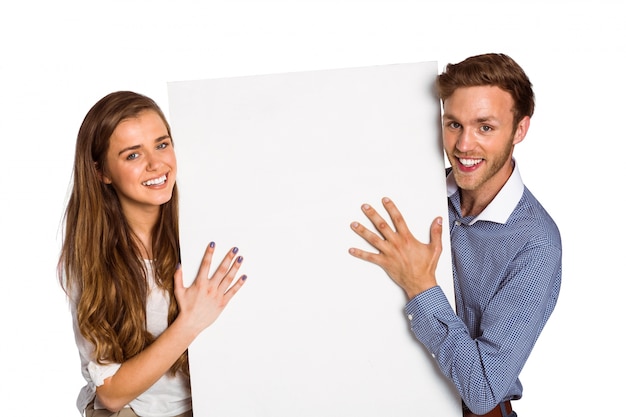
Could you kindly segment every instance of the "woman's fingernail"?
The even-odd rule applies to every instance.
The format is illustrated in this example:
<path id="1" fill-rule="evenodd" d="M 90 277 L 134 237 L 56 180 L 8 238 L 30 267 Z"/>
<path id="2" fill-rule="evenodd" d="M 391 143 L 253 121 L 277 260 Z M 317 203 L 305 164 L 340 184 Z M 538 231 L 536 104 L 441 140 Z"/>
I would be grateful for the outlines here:
<path id="1" fill-rule="evenodd" d="M 210 242 L 209 246 L 212 248 L 216 247 L 215 246 L 215 242 Z"/>
<path id="2" fill-rule="evenodd" d="M 246 274 L 245 276 L 244 274 L 241 278 L 242 281 L 245 281 L 247 278 Z"/>
<path id="3" fill-rule="evenodd" d="M 237 262 L 240 263 L 243 261 L 243 257 L 241 256 L 240 255 L 237 259 Z"/>
<path id="4" fill-rule="evenodd" d="M 235 255 L 237 253 L 239 249 L 236 247 L 235 246 L 232 250 L 232 251 Z"/>

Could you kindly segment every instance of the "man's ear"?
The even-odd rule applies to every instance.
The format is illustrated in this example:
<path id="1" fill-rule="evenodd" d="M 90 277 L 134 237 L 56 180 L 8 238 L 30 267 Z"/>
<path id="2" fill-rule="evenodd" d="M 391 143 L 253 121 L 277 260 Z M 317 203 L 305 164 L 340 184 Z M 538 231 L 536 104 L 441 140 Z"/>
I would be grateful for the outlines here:
<path id="1" fill-rule="evenodd" d="M 525 116 L 518 124 L 514 135 L 513 144 L 516 145 L 520 143 L 525 137 L 528 131 L 530 124 L 530 118 L 529 116 Z"/>
<path id="2" fill-rule="evenodd" d="M 98 177 L 102 183 L 103 182 L 105 184 L 110 184 L 113 182 L 112 181 L 102 170 L 97 162 L 94 162 L 94 165 L 97 172 Z"/>

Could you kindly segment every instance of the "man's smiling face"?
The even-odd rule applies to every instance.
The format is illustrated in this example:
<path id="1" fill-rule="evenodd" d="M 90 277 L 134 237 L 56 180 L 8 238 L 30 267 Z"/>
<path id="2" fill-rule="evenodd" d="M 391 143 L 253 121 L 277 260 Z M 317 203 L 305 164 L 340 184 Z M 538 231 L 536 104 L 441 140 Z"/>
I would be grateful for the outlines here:
<path id="1" fill-rule="evenodd" d="M 443 141 L 445 150 L 451 165 L 454 177 L 460 189 L 467 192 L 486 193 L 495 195 L 508 179 L 513 169 L 512 158 L 514 145 L 522 141 L 525 135 L 529 118 L 524 118 L 518 125 L 514 127 L 514 101 L 509 93 L 495 86 L 458 87 L 444 102 L 443 127 Z"/>

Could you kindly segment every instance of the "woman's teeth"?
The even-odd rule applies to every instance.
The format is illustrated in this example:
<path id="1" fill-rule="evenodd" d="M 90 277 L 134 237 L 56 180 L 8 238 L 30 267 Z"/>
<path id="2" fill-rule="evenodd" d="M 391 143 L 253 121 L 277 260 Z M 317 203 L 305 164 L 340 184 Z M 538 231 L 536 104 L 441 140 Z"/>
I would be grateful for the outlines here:
<path id="1" fill-rule="evenodd" d="M 167 177 L 168 176 L 164 175 L 158 178 L 149 180 L 142 183 L 142 184 L 147 186 L 158 185 L 162 184 L 166 181 Z"/>

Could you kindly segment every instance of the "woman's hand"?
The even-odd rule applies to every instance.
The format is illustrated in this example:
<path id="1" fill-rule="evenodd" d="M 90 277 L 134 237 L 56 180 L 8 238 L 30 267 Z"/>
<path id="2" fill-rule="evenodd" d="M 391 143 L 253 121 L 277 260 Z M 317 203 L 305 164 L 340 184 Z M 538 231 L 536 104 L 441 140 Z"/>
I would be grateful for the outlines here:
<path id="1" fill-rule="evenodd" d="M 392 221 L 394 228 L 390 227 L 387 223 L 371 206 L 364 204 L 362 210 L 380 234 L 376 234 L 357 222 L 351 223 L 351 228 L 367 242 L 380 252 L 373 253 L 354 248 L 349 248 L 349 253 L 358 258 L 378 265 L 404 290 L 409 298 L 437 285 L 435 272 L 442 249 L 441 237 L 442 233 L 442 225 L 441 218 L 436 218 L 431 225 L 429 245 L 422 243 L 415 238 L 408 228 L 402 215 L 393 202 L 388 198 L 384 198 L 382 202 Z"/>
<path id="2" fill-rule="evenodd" d="M 216 320 L 232 298 L 243 285 L 247 277 L 243 275 L 231 286 L 243 261 L 243 257 L 238 255 L 238 248 L 232 248 L 209 279 L 209 274 L 215 245 L 212 241 L 207 247 L 200 265 L 196 278 L 189 287 L 184 287 L 181 267 L 179 267 L 174 276 L 175 296 L 179 306 L 179 319 L 185 322 L 188 327 L 197 335 Z"/>

